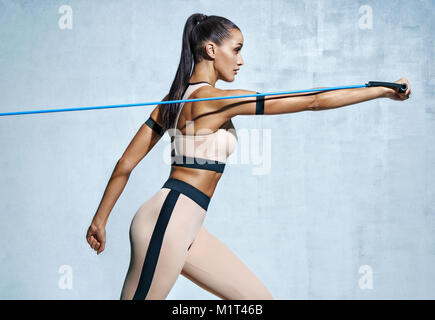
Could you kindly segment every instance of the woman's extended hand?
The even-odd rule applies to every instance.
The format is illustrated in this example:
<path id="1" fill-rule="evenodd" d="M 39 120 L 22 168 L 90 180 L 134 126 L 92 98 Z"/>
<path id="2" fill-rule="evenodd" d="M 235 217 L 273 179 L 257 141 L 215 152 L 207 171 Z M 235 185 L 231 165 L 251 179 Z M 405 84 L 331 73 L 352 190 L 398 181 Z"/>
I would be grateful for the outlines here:
<path id="1" fill-rule="evenodd" d="M 99 254 L 104 250 L 106 241 L 106 235 L 105 226 L 103 225 L 98 225 L 93 222 L 92 222 L 88 229 L 86 237 L 87 241 L 91 247 L 93 249 L 97 251 L 97 254 Z"/>
<path id="2" fill-rule="evenodd" d="M 411 89 L 408 80 L 404 78 L 402 78 L 398 80 L 393 83 L 406 83 L 408 87 L 406 91 L 407 92 L 401 93 L 396 91 L 396 90 L 389 88 L 387 88 L 388 90 L 386 94 L 386 97 L 390 98 L 390 99 L 402 101 L 408 99 L 411 92 Z"/>

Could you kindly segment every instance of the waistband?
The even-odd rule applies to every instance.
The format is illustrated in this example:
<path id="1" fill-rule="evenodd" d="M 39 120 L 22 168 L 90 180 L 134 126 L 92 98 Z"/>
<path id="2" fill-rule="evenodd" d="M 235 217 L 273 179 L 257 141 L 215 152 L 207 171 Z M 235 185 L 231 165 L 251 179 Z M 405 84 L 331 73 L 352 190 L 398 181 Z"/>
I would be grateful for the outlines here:
<path id="1" fill-rule="evenodd" d="M 161 188 L 167 188 L 172 189 L 184 194 L 193 200 L 205 210 L 207 210 L 210 201 L 210 197 L 195 187 L 188 183 L 184 181 L 178 179 L 172 178 L 168 178 L 168 179 Z"/>

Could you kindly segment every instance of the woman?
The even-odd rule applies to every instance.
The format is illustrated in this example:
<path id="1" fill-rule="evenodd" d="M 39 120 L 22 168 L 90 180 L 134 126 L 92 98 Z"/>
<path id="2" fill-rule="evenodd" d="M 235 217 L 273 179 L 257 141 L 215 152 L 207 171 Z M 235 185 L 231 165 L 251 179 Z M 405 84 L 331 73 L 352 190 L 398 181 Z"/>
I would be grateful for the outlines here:
<path id="1" fill-rule="evenodd" d="M 124 188 L 133 169 L 158 141 L 165 131 L 170 132 L 173 154 L 170 176 L 163 186 L 138 209 L 130 225 L 131 260 L 121 294 L 121 299 L 165 299 L 180 273 L 198 285 L 222 299 L 274 299 L 267 288 L 231 250 L 204 228 L 203 223 L 211 197 L 222 174 L 227 157 L 232 153 L 237 144 L 237 139 L 231 119 L 238 115 L 283 114 L 302 111 L 330 109 L 382 97 L 403 100 L 408 98 L 410 91 L 409 83 L 407 92 L 400 94 L 391 89 L 383 87 L 360 88 L 305 94 L 290 94 L 267 97 L 238 98 L 159 105 L 152 111 L 149 118 L 141 127 L 116 165 L 97 211 L 87 233 L 87 241 L 99 255 L 105 248 L 105 226 L 112 208 Z M 166 100 L 194 99 L 255 94 L 253 90 L 221 90 L 215 87 L 217 79 L 232 83 L 242 63 L 241 50 L 244 41 L 241 31 L 234 23 L 222 17 L 193 14 L 188 18 L 183 31 L 182 53 L 178 69 Z M 408 83 L 405 78 L 398 81 Z"/>

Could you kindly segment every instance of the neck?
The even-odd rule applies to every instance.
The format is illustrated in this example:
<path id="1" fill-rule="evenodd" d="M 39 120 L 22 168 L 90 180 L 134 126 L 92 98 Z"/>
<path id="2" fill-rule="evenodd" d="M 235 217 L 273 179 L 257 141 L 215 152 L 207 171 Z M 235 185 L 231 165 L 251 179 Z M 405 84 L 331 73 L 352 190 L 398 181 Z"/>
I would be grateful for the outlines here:
<path id="1" fill-rule="evenodd" d="M 209 83 L 210 84 L 214 87 L 217 80 L 217 75 L 214 70 L 213 65 L 211 61 L 204 60 L 199 63 L 195 65 L 191 76 L 189 82 L 192 82 L 191 83 L 204 81 Z"/>

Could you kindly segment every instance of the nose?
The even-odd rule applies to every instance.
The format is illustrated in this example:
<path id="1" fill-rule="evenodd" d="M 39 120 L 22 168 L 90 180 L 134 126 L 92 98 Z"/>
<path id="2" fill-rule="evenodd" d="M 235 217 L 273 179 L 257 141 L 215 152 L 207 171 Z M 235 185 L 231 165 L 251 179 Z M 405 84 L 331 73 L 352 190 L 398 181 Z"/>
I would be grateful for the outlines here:
<path id="1" fill-rule="evenodd" d="M 243 58 L 241 56 L 240 59 L 238 63 L 239 67 L 240 66 L 244 64 Z"/>

